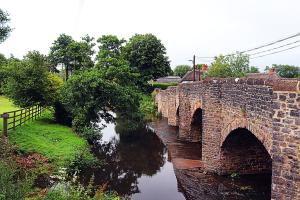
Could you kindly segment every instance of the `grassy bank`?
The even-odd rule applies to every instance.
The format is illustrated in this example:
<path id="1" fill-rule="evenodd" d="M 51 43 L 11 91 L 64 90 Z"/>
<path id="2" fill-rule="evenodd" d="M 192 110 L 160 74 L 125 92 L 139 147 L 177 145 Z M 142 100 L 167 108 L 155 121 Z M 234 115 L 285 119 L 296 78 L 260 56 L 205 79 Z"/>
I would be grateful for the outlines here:
<path id="1" fill-rule="evenodd" d="M 2 114 L 2 113 L 11 111 L 19 109 L 19 107 L 15 106 L 9 99 L 3 96 L 0 96 L 0 114 Z M 0 130 L 2 130 L 3 123 L 2 122 L 2 118 L 0 118 Z M 0 134 L 1 136 L 1 132 Z"/>
<path id="2" fill-rule="evenodd" d="M 44 156 L 49 159 L 52 163 L 58 166 L 65 166 L 69 161 L 73 160 L 76 154 L 82 150 L 87 148 L 88 146 L 87 142 L 72 132 L 71 128 L 55 123 L 53 119 L 53 115 L 51 111 L 46 111 L 40 118 L 30 123 L 16 129 L 16 130 L 9 133 L 9 141 L 17 146 L 19 150 L 23 153 L 31 153 L 35 152 L 40 154 Z"/>

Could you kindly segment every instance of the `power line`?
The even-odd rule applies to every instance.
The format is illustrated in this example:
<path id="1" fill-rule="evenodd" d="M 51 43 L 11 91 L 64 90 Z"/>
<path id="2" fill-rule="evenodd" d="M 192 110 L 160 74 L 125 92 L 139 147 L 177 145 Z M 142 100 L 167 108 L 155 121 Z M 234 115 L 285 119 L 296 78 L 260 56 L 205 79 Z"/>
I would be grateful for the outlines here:
<path id="1" fill-rule="evenodd" d="M 298 34 L 295 34 L 291 36 L 281 39 L 278 40 L 273 42 L 262 45 L 258 47 L 247 50 L 241 52 L 239 53 L 243 53 L 256 50 L 264 47 L 270 46 L 283 41 L 296 37 L 300 36 L 300 33 L 296 33 Z"/>
<path id="2" fill-rule="evenodd" d="M 274 54 L 286 51 L 292 49 L 299 47 L 300 47 L 300 45 L 297 45 L 286 49 L 274 52 L 267 54 L 265 54 L 260 56 L 249 58 L 252 59 L 258 58 L 262 57 Z"/>
<path id="3" fill-rule="evenodd" d="M 230 54 L 223 55 L 225 56 L 234 55 L 240 53 L 242 54 L 248 52 L 256 50 L 273 45 L 290 39 L 300 36 L 300 33 L 298 33 L 293 35 L 292 35 L 288 37 L 277 40 L 273 42 L 268 43 L 254 48 L 239 52 Z M 255 55 L 263 53 L 274 50 L 282 48 L 286 46 L 287 46 L 300 42 L 300 40 L 297 40 L 297 41 L 286 44 L 273 48 L 258 52 L 257 53 L 249 54 L 249 56 Z M 270 53 L 271 54 L 266 54 L 264 55 L 251 58 L 252 59 L 266 56 L 292 49 L 293 49 L 300 46 L 299 44 L 298 46 L 296 46 L 286 49 Z M 215 57 L 205 57 L 195 56 L 198 58 L 202 59 L 209 58 L 214 60 Z"/>
<path id="4" fill-rule="evenodd" d="M 295 41 L 284 45 L 283 45 L 273 48 L 262 51 L 248 55 L 251 56 L 256 55 L 262 53 L 274 50 L 279 49 L 283 47 L 287 46 L 300 42 L 300 40 Z"/>
<path id="5" fill-rule="evenodd" d="M 197 56 L 195 57 L 201 59 L 204 58 L 215 58 L 213 57 L 204 57 Z"/>

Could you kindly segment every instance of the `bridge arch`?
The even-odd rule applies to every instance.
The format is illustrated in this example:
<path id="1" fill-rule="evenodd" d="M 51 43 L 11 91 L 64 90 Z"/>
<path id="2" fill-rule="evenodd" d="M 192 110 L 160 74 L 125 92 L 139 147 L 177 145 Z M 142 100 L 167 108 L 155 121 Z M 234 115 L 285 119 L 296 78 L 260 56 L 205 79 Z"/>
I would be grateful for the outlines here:
<path id="1" fill-rule="evenodd" d="M 194 112 L 192 113 L 191 122 L 191 141 L 199 142 L 200 141 L 201 143 L 202 139 L 203 121 L 203 112 L 202 108 L 201 103 L 199 105 L 199 102 L 196 102 L 195 106 L 194 104 Z"/>
<path id="2" fill-rule="evenodd" d="M 227 124 L 226 124 L 225 128 L 222 129 L 221 134 L 221 140 L 220 147 L 221 147 L 225 140 L 231 132 L 237 129 L 246 129 L 250 131 L 262 144 L 271 156 L 271 138 L 270 136 L 272 135 L 270 131 L 271 130 L 266 129 L 266 128 L 254 123 L 250 122 L 249 122 L 247 118 L 243 116 L 237 116 L 231 121 Z"/>
<path id="3" fill-rule="evenodd" d="M 221 145 L 220 152 L 220 173 L 223 174 L 237 173 L 240 174 L 272 174 L 272 160 L 270 155 L 268 151 L 263 144 L 252 132 L 245 128 L 237 128 L 229 133 Z"/>

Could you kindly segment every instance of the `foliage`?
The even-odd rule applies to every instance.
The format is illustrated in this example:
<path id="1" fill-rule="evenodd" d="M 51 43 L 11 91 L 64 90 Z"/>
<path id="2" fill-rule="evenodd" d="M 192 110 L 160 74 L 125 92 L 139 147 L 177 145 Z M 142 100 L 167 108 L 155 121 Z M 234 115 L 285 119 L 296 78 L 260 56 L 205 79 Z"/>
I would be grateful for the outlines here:
<path id="1" fill-rule="evenodd" d="M 27 172 L 22 169 L 18 167 L 15 161 L 14 152 L 15 150 L 4 137 L 0 137 L 0 152 L 1 150 L 0 159 L 0 200 L 21 200 L 25 199 L 31 188 L 33 181 L 33 175 L 31 172 Z"/>
<path id="2" fill-rule="evenodd" d="M 15 149 L 8 141 L 5 137 L 0 137 L 0 153 L 1 151 L 0 158 L 0 200 L 24 200 L 27 195 L 30 191 L 31 187 L 33 183 L 33 174 L 29 171 L 25 171 L 21 168 L 18 167 L 15 161 L 16 157 L 15 156 Z"/>
<path id="3" fill-rule="evenodd" d="M 6 65 L 7 61 L 6 57 L 2 54 L 0 52 L 0 94 L 1 94 L 3 93 L 2 88 L 3 83 L 4 85 L 4 80 L 6 76 L 5 73 L 4 66 Z"/>
<path id="4" fill-rule="evenodd" d="M 220 78 L 228 77 L 240 77 L 245 76 L 245 75 L 249 70 L 249 56 L 247 55 L 242 54 L 238 53 L 240 54 L 233 54 L 225 56 L 221 55 L 215 58 L 215 60 L 210 67 L 208 72 L 208 76 L 213 77 L 222 77 Z"/>
<path id="5" fill-rule="evenodd" d="M 202 69 L 202 65 L 204 64 L 196 64 L 195 68 L 196 66 L 196 69 Z"/>
<path id="6" fill-rule="evenodd" d="M 80 184 L 69 181 L 70 182 L 66 182 L 58 184 L 55 188 L 47 193 L 44 199 L 45 200 L 119 200 L 121 199 L 117 194 L 112 192 L 108 193 L 105 193 L 103 188 L 102 190 L 101 186 L 93 195 L 92 190 L 91 185 L 90 185 L 86 188 Z"/>
<path id="7" fill-rule="evenodd" d="M 299 77 L 300 73 L 300 68 L 296 66 L 286 65 L 279 65 L 273 64 L 273 66 L 275 69 L 277 73 L 280 77 L 289 78 L 295 78 Z"/>
<path id="8" fill-rule="evenodd" d="M 24 56 L 24 60 L 20 61 L 13 60 L 9 61 L 5 68 L 6 78 L 4 87 L 4 91 L 7 96 L 12 99 L 15 104 L 24 107 L 30 106 L 38 104 L 43 105 L 52 105 L 55 101 L 57 97 L 57 89 L 61 86 L 62 82 L 58 77 L 49 73 L 47 67 L 41 63 L 44 63 L 31 58 L 33 57 Z"/>
<path id="9" fill-rule="evenodd" d="M 60 101 L 56 101 L 53 106 L 54 110 L 54 116 L 55 120 L 57 123 L 71 127 L 72 123 L 72 118 L 71 113 L 67 111 L 65 107 Z"/>
<path id="10" fill-rule="evenodd" d="M 191 66 L 187 65 L 179 65 L 175 67 L 174 71 L 174 75 L 182 77 L 189 71 L 192 70 Z"/>
<path id="11" fill-rule="evenodd" d="M 9 138 L 12 143 L 18 146 L 19 151 L 27 153 L 31 153 L 34 152 L 39 153 L 45 156 L 57 166 L 66 166 L 70 161 L 74 160 L 76 154 L 89 147 L 88 146 L 87 142 L 83 139 L 74 134 L 71 128 L 57 124 L 53 121 L 53 114 L 48 110 L 42 117 L 34 121 L 29 124 L 22 126 L 22 128 L 17 129 L 9 134 Z M 90 152 L 86 152 L 87 154 Z"/>
<path id="12" fill-rule="evenodd" d="M 93 48 L 95 45 L 92 38 L 88 36 L 83 37 L 81 41 L 75 41 L 72 37 L 65 34 L 61 34 L 54 42 L 50 49 L 49 58 L 53 71 L 58 71 L 57 66 L 61 64 L 65 67 L 66 79 L 68 79 L 70 72 L 81 69 L 89 68 L 93 67 L 92 55 L 94 54 Z"/>
<path id="13" fill-rule="evenodd" d="M 154 82 L 149 82 L 149 83 L 152 87 L 153 89 L 158 88 L 163 89 L 163 90 L 168 88 L 170 86 L 177 86 L 178 84 L 179 83 L 172 82 L 168 83 Z"/>
<path id="14" fill-rule="evenodd" d="M 98 69 L 100 70 L 102 74 L 102 78 L 108 81 L 111 81 L 120 85 L 136 87 L 139 86 L 140 88 L 142 84 L 140 81 L 141 77 L 139 73 L 133 70 L 127 65 L 121 65 L 117 67 L 113 66 L 110 66 L 106 68 L 102 68 Z"/>
<path id="15" fill-rule="evenodd" d="M 135 70 L 137 70 L 141 73 L 141 77 L 146 81 L 147 81 L 168 75 L 171 71 L 170 64 L 167 56 L 166 55 L 166 49 L 159 39 L 155 36 L 151 34 L 137 34 L 131 37 L 127 43 L 124 47 L 123 51 L 125 59 L 129 61 L 130 66 Z"/>
<path id="16" fill-rule="evenodd" d="M 96 66 L 102 73 L 104 79 L 112 81 L 118 84 L 123 85 L 135 87 L 142 90 L 145 85 L 143 81 L 139 72 L 129 67 L 129 61 L 125 60 L 122 54 L 123 44 L 126 41 L 123 39 L 118 39 L 117 36 L 111 35 L 104 35 L 97 40 L 99 44 L 99 51 L 96 58 L 97 61 Z"/>
<path id="17" fill-rule="evenodd" d="M 24 56 L 24 60 L 27 61 L 31 62 L 33 65 L 38 66 L 42 66 L 48 69 L 50 70 L 48 71 L 51 71 L 50 64 L 47 56 L 42 54 L 38 51 L 34 50 L 35 51 L 30 51 Z"/>
<path id="18" fill-rule="evenodd" d="M 62 88 L 61 92 L 62 102 L 66 107 L 67 111 L 71 112 L 73 119 L 73 126 L 78 133 L 84 135 L 83 129 L 89 130 L 86 126 L 90 127 L 92 122 L 100 121 L 98 119 L 103 119 L 107 122 L 114 121 L 114 117 L 111 115 L 111 111 L 118 112 L 120 116 L 134 121 L 140 121 L 139 106 L 139 97 L 137 92 L 132 87 L 122 86 L 116 83 L 103 78 L 103 73 L 95 68 L 91 70 L 87 70 L 72 76 Z"/>
<path id="19" fill-rule="evenodd" d="M 6 57 L 1 53 L 0 54 L 0 66 L 4 65 L 7 61 Z"/>
<path id="20" fill-rule="evenodd" d="M 73 174 L 77 172 L 80 172 L 85 169 L 90 168 L 97 166 L 100 166 L 100 162 L 91 154 L 87 148 L 86 148 L 76 152 L 74 159 L 70 160 L 69 164 L 68 165 L 68 172 L 69 174 Z"/>
<path id="21" fill-rule="evenodd" d="M 32 184 L 33 184 L 33 180 L 31 175 L 17 168 L 16 164 L 13 161 L 5 162 L 2 160 L 0 160 L 0 200 L 24 200 L 27 194 L 30 192 Z"/>
<path id="22" fill-rule="evenodd" d="M 251 66 L 247 72 L 248 73 L 259 73 L 259 71 L 258 67 L 254 66 Z"/>
<path id="23" fill-rule="evenodd" d="M 9 34 L 12 30 L 8 24 L 10 21 L 9 14 L 1 9 L 0 10 L 0 43 L 2 43 L 9 35 Z"/>
<path id="24" fill-rule="evenodd" d="M 123 59 L 121 52 L 122 46 L 126 41 L 123 39 L 118 39 L 117 36 L 111 35 L 104 35 L 97 40 L 99 44 L 99 51 L 96 58 L 97 62 L 96 66 L 100 68 L 104 67 L 105 68 L 112 66 L 116 67 L 121 66 L 128 65 L 127 61 Z"/>
<path id="25" fill-rule="evenodd" d="M 153 121 L 154 120 L 161 116 L 160 115 L 157 110 L 157 107 L 154 102 L 151 96 L 146 95 L 142 95 L 142 97 L 140 103 L 140 110 L 142 114 L 143 112 L 144 117 L 144 121 L 147 122 Z"/>

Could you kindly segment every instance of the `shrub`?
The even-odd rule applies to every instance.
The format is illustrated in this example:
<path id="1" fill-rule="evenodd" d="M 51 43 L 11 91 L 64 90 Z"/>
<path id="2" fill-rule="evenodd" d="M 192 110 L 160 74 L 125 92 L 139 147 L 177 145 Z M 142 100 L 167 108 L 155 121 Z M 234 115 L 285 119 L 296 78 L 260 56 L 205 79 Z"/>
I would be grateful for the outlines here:
<path id="1" fill-rule="evenodd" d="M 143 112 L 144 117 L 144 121 L 147 122 L 151 121 L 158 118 L 160 115 L 157 110 L 157 108 L 151 96 L 143 95 L 140 102 L 140 110 L 142 114 Z"/>
<path id="2" fill-rule="evenodd" d="M 3 162 L 5 161 L 0 161 L 0 200 L 23 200 L 30 191 L 33 183 L 33 179 L 32 175 L 18 169 L 17 169 L 16 165 L 13 161 Z"/>
<path id="3" fill-rule="evenodd" d="M 153 91 L 153 89 L 158 88 L 162 89 L 162 90 L 166 89 L 170 86 L 176 86 L 179 84 L 174 82 L 168 83 L 153 82 L 149 82 L 149 86 L 150 85 L 152 86 L 152 90 L 150 91 Z"/>
<path id="4" fill-rule="evenodd" d="M 75 154 L 75 158 L 71 161 L 70 162 L 68 166 L 68 174 L 75 174 L 76 172 L 80 172 L 85 169 L 93 167 L 100 164 L 98 159 L 91 154 L 88 149 L 84 149 Z"/>
<path id="5" fill-rule="evenodd" d="M 105 193 L 104 189 L 106 188 L 104 187 L 99 187 L 99 188 L 94 194 L 92 190 L 93 179 L 91 179 L 89 184 L 86 188 L 79 183 L 71 182 L 72 181 L 67 182 L 63 182 L 58 184 L 51 190 L 47 193 L 44 199 L 45 200 L 119 200 L 121 199 L 116 193 L 112 192 Z"/>

